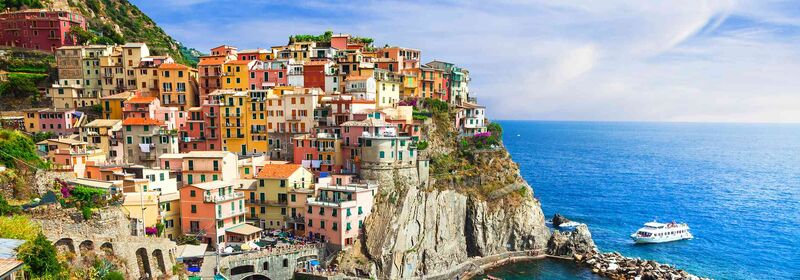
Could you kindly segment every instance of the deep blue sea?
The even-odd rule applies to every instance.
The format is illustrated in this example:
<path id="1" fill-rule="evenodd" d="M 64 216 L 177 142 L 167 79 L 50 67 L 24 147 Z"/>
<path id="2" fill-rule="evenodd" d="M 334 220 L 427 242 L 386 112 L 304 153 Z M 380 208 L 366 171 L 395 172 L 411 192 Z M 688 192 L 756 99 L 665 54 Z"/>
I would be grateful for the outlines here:
<path id="1" fill-rule="evenodd" d="M 800 125 L 770 124 L 730 124 L 502 121 L 504 141 L 514 160 L 519 164 L 523 177 L 534 187 L 534 195 L 542 202 L 544 213 L 549 217 L 558 212 L 574 220 L 588 224 L 597 245 L 604 251 L 618 251 L 628 256 L 646 258 L 672 264 L 698 275 L 720 279 L 800 279 Z M 490 274 L 507 279 L 595 279 L 592 274 L 569 263 L 554 261 L 509 265 Z M 635 245 L 627 237 L 646 222 L 656 219 L 663 221 L 682 221 L 688 223 L 696 239 L 655 245 Z"/>

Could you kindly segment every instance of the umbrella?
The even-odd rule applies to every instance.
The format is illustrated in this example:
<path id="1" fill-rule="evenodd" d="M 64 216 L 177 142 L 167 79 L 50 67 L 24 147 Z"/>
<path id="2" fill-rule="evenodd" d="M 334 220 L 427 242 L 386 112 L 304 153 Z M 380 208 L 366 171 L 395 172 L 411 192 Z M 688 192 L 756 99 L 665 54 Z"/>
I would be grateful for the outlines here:
<path id="1" fill-rule="evenodd" d="M 232 253 L 234 251 L 233 247 L 226 247 L 223 252 L 226 253 Z"/>
<path id="2" fill-rule="evenodd" d="M 195 266 L 191 266 L 187 268 L 187 271 L 195 273 L 200 272 L 200 267 Z"/>
<path id="3" fill-rule="evenodd" d="M 251 247 L 246 243 L 245 243 L 240 246 L 240 247 L 242 251 L 247 251 L 251 249 Z"/>
<path id="4" fill-rule="evenodd" d="M 312 266 L 319 266 L 320 264 L 320 262 L 318 261 L 319 260 L 313 259 L 309 261 L 309 264 Z"/>

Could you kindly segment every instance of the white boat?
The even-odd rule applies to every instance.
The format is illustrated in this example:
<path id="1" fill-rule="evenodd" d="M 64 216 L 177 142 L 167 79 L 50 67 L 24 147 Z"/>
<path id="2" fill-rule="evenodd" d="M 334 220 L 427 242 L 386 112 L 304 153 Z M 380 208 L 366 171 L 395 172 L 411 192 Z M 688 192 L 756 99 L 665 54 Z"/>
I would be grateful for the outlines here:
<path id="1" fill-rule="evenodd" d="M 689 230 L 688 224 L 683 223 L 678 223 L 674 222 L 668 223 L 659 223 L 654 221 L 647 223 L 641 228 L 630 236 L 635 243 L 661 243 L 681 240 L 692 239 L 693 237 Z"/>

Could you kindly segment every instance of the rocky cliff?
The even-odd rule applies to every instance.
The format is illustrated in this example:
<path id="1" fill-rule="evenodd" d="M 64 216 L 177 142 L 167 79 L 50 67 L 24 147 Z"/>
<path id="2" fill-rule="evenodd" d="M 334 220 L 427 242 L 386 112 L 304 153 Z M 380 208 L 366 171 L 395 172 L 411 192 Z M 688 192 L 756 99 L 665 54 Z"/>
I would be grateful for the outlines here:
<path id="1" fill-rule="evenodd" d="M 382 172 L 371 172 L 369 177 L 381 181 L 380 189 L 373 212 L 368 219 L 363 236 L 359 243 L 339 258 L 341 268 L 348 273 L 382 279 L 396 279 L 440 276 L 445 277 L 456 267 L 472 258 L 492 255 L 512 251 L 543 249 L 550 237 L 539 202 L 532 196 L 532 190 L 519 175 L 519 170 L 504 148 L 473 150 L 459 145 L 456 139 L 450 115 L 441 114 L 425 127 L 423 138 L 431 144 L 428 155 L 431 159 L 431 178 L 429 182 L 420 182 L 415 175 L 415 170 L 397 170 Z"/>

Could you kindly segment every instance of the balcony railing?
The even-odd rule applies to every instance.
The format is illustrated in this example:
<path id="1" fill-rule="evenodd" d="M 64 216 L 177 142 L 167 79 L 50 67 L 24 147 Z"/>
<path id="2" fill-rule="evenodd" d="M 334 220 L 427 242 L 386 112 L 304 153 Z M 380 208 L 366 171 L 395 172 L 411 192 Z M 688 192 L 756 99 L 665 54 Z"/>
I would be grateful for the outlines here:
<path id="1" fill-rule="evenodd" d="M 249 199 L 245 201 L 247 202 L 246 203 L 255 205 L 266 206 L 286 206 L 289 202 L 285 200 L 267 200 L 253 199 Z"/>
<path id="2" fill-rule="evenodd" d="M 230 193 L 223 195 L 214 194 L 210 195 L 205 195 L 204 198 L 204 202 L 211 203 L 215 203 L 227 201 L 245 197 L 244 196 L 244 193 L 240 192 L 232 192 L 234 193 Z"/>

